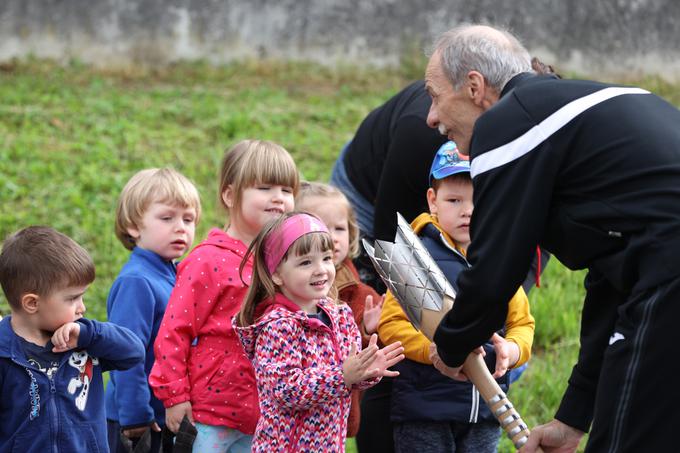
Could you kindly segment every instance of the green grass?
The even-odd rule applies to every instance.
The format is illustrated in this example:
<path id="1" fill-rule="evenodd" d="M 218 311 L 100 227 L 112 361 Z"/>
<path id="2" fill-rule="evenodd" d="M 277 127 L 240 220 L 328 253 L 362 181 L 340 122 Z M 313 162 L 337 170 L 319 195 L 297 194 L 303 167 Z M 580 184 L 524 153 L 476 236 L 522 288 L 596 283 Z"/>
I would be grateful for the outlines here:
<path id="1" fill-rule="evenodd" d="M 48 224 L 71 236 L 89 250 L 96 263 L 98 276 L 87 295 L 88 316 L 104 320 L 107 290 L 128 254 L 113 234 L 114 210 L 118 194 L 130 175 L 145 167 L 171 165 L 195 181 L 202 196 L 204 215 L 196 235 L 198 242 L 211 226 L 224 224 L 224 215 L 216 206 L 217 172 L 223 150 L 242 138 L 261 138 L 279 142 L 291 152 L 305 178 L 326 180 L 341 145 L 349 139 L 366 114 L 412 80 L 421 76 L 422 61 L 417 55 L 404 61 L 401 69 L 392 71 L 346 67 L 330 69 L 311 64 L 260 63 L 246 62 L 217 68 L 204 63 L 176 65 L 157 71 L 101 72 L 76 63 L 62 67 L 43 60 L 0 64 L 0 238 L 29 224 Z M 531 427 L 552 418 L 577 355 L 583 273 L 570 273 L 553 259 L 542 279 L 543 286 L 530 294 L 536 329 L 534 356 L 526 373 L 510 392 L 511 399 Z M 643 81 L 626 81 L 643 86 L 680 105 L 680 89 L 651 76 Z M 0 315 L 9 313 L 5 299 L 0 295 Z M 509 441 L 503 440 L 500 451 L 513 451 Z M 353 451 L 352 440 L 348 441 L 348 451 Z"/>

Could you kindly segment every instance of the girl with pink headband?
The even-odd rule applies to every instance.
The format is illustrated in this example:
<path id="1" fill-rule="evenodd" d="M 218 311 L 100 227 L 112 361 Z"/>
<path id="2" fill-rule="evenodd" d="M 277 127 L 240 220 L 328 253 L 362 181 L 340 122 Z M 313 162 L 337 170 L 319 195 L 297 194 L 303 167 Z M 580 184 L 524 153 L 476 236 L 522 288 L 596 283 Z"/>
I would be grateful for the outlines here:
<path id="1" fill-rule="evenodd" d="M 401 343 L 397 342 L 380 349 L 377 345 L 377 335 L 372 335 L 366 348 L 361 349 L 361 335 L 347 304 L 337 304 L 328 294 L 334 282 L 333 241 L 325 224 L 316 217 L 306 213 L 289 213 L 267 225 L 250 246 L 244 262 L 252 256 L 254 263 L 251 285 L 240 312 L 233 322 L 244 349 L 255 369 L 261 414 L 252 443 L 253 452 L 284 452 L 307 451 L 344 452 L 351 391 L 375 385 L 384 376 L 397 376 L 397 372 L 387 369 L 403 359 Z"/>

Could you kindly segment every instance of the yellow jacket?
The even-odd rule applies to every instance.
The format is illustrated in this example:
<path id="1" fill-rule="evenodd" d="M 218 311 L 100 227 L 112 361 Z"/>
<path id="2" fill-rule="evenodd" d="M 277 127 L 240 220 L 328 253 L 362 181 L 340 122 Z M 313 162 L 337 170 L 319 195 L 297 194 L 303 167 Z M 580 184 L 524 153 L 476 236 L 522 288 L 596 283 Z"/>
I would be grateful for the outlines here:
<path id="1" fill-rule="evenodd" d="M 406 358 L 425 364 L 431 364 L 429 357 L 429 347 L 431 342 L 421 333 L 415 329 L 408 319 L 395 297 L 388 291 L 384 303 L 378 328 L 379 337 L 383 344 L 388 344 L 401 340 Z M 518 345 L 520 353 L 519 359 L 513 368 L 520 366 L 528 361 L 531 356 L 531 349 L 533 341 L 535 320 L 531 314 L 527 296 L 520 286 L 517 292 L 509 302 L 505 328 L 505 339 L 514 342 Z M 442 234 L 450 246 L 454 247 L 465 257 L 465 251 L 458 247 L 448 234 L 442 230 L 435 218 L 427 213 L 423 213 L 410 224 L 417 235 L 428 223 L 432 223 Z"/>

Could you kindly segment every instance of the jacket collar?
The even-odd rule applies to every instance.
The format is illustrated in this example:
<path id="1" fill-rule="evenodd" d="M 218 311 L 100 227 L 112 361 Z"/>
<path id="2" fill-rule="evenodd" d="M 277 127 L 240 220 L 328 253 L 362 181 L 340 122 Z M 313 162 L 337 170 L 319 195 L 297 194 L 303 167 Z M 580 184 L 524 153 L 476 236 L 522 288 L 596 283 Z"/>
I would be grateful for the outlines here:
<path id="1" fill-rule="evenodd" d="M 150 264 L 153 269 L 158 271 L 162 274 L 171 276 L 174 280 L 176 273 L 176 266 L 174 262 L 166 260 L 156 253 L 155 252 L 138 247 L 134 247 L 132 254 L 134 258 L 142 260 Z"/>

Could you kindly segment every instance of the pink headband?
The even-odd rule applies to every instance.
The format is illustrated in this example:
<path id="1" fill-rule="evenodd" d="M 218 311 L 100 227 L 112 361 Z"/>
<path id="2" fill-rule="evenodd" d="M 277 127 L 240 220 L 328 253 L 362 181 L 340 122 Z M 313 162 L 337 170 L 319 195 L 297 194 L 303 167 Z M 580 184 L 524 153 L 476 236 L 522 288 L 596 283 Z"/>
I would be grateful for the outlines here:
<path id="1" fill-rule="evenodd" d="M 292 244 L 298 239 L 306 234 L 316 232 L 322 232 L 329 233 L 325 224 L 315 217 L 308 214 L 296 214 L 286 219 L 277 229 L 270 233 L 269 237 L 265 240 L 265 263 L 271 275 L 274 273 L 280 262 Z"/>

